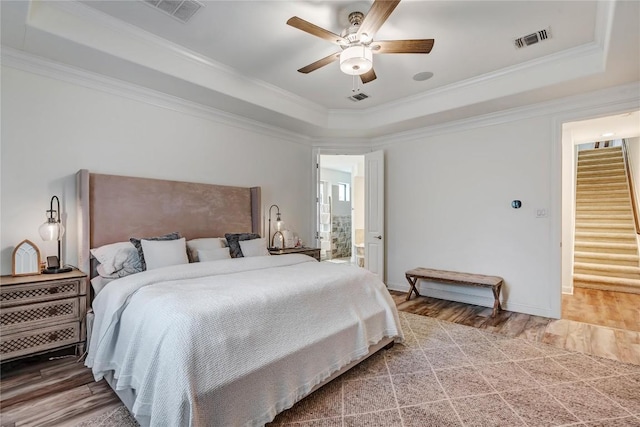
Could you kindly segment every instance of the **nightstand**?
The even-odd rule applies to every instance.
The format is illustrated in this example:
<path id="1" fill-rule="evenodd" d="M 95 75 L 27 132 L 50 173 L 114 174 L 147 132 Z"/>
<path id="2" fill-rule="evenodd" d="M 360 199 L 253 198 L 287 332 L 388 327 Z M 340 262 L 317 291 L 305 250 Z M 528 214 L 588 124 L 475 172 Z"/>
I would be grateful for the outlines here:
<path id="1" fill-rule="evenodd" d="M 68 273 L 56 274 L 45 274 L 29 276 L 0 276 L 0 361 L 3 362 L 64 347 L 76 346 L 79 354 L 84 352 L 86 337 L 86 326 L 85 319 L 88 303 L 86 274 L 76 269 Z"/>
<path id="2" fill-rule="evenodd" d="M 294 254 L 302 254 L 310 256 L 314 258 L 320 262 L 320 248 L 313 248 L 299 247 L 297 248 L 275 249 L 270 249 L 269 251 L 271 255 Z"/>

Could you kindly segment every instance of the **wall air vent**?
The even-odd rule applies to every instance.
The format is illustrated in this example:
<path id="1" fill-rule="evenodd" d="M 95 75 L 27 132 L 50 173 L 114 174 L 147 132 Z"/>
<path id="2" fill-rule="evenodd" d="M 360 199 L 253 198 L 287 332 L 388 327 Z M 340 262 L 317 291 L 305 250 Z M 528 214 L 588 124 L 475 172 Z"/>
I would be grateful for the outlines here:
<path id="1" fill-rule="evenodd" d="M 514 42 L 516 48 L 523 48 L 530 45 L 535 44 L 544 40 L 551 38 L 551 34 L 550 27 L 540 30 L 534 33 L 529 34 L 519 38 L 515 39 Z"/>
<path id="2" fill-rule="evenodd" d="M 194 0 L 143 0 L 143 2 L 175 18 L 184 23 L 186 23 L 199 9 L 203 7 L 203 4 Z"/>
<path id="3" fill-rule="evenodd" d="M 364 93 L 360 92 L 347 98 L 355 102 L 358 102 L 366 99 L 370 97 Z"/>

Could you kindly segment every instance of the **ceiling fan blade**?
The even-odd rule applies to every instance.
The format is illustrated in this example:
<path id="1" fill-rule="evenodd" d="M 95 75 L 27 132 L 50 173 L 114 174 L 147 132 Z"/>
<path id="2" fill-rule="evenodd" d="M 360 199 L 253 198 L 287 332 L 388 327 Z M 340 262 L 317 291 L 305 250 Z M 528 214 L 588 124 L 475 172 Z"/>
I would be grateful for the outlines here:
<path id="1" fill-rule="evenodd" d="M 391 1 L 385 0 L 375 0 L 369 11 L 365 17 L 358 31 L 357 35 L 367 34 L 371 39 L 373 36 L 384 23 L 401 0 L 395 0 Z"/>
<path id="2" fill-rule="evenodd" d="M 375 73 L 373 68 L 369 71 L 361 75 L 360 76 L 362 83 L 365 84 L 372 81 L 376 79 L 377 77 Z"/>
<path id="3" fill-rule="evenodd" d="M 291 26 L 298 29 L 338 45 L 348 45 L 349 41 L 340 36 L 318 26 L 300 18 L 296 16 L 290 18 L 286 23 Z"/>
<path id="4" fill-rule="evenodd" d="M 370 47 L 374 53 L 381 54 L 404 53 L 428 54 L 432 50 L 434 43 L 434 39 L 416 39 L 414 40 L 403 40 L 377 41 L 373 42 Z"/>
<path id="5" fill-rule="evenodd" d="M 340 52 L 336 52 L 326 57 L 312 63 L 298 70 L 300 73 L 304 73 L 306 74 L 318 69 L 335 61 L 339 59 L 340 55 Z"/>

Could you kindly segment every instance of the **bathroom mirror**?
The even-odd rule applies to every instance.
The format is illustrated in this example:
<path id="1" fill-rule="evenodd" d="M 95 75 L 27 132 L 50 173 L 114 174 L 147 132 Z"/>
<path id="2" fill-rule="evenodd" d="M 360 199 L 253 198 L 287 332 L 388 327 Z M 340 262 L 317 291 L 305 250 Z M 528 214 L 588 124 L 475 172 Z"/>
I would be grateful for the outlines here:
<path id="1" fill-rule="evenodd" d="M 35 275 L 40 274 L 40 267 L 41 257 L 39 249 L 35 244 L 28 240 L 25 240 L 16 246 L 13 252 L 12 259 L 12 275 L 14 276 Z"/>

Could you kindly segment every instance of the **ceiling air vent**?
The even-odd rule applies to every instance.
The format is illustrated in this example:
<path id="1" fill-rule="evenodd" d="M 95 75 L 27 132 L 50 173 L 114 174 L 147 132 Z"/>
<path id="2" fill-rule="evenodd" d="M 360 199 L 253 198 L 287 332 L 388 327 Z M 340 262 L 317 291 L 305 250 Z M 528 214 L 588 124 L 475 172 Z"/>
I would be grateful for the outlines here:
<path id="1" fill-rule="evenodd" d="M 147 4 L 154 7 L 184 23 L 186 23 L 199 9 L 203 7 L 203 4 L 194 0 L 142 0 Z"/>
<path id="2" fill-rule="evenodd" d="M 529 34 L 519 38 L 515 39 L 514 42 L 516 48 L 522 48 L 542 41 L 547 39 L 551 37 L 550 26 L 548 28 Z"/>
<path id="3" fill-rule="evenodd" d="M 347 98 L 355 102 L 358 102 L 366 99 L 370 97 L 364 93 L 360 92 L 362 93 L 358 93 Z"/>

